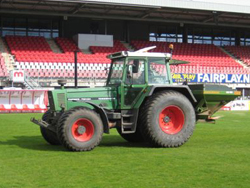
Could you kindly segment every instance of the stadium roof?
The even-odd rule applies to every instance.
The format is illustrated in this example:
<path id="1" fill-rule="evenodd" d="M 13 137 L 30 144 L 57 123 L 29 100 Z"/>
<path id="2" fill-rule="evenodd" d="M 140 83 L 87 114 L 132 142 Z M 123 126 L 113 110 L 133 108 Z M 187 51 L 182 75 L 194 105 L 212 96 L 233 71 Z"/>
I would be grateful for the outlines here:
<path id="1" fill-rule="evenodd" d="M 204 2 L 206 0 L 125 0 L 104 0 L 100 1 L 94 0 L 0 0 L 0 13 L 14 14 L 42 15 L 72 17 L 81 17 L 97 19 L 108 19 L 131 20 L 143 21 L 162 22 L 188 24 L 213 25 L 250 28 L 250 2 L 239 0 L 237 2 L 233 1 L 227 2 L 223 0 L 218 1 L 214 0 L 208 0 Z"/>

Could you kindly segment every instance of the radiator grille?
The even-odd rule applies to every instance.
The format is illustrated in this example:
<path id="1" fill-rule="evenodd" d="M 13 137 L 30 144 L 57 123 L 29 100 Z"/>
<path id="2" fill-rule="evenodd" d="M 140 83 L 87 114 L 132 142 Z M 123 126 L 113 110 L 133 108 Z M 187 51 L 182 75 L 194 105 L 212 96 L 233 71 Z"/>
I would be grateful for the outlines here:
<path id="1" fill-rule="evenodd" d="M 59 93 L 57 94 L 58 102 L 59 107 L 65 107 L 63 108 L 67 107 L 65 105 L 65 94 L 63 93 Z"/>

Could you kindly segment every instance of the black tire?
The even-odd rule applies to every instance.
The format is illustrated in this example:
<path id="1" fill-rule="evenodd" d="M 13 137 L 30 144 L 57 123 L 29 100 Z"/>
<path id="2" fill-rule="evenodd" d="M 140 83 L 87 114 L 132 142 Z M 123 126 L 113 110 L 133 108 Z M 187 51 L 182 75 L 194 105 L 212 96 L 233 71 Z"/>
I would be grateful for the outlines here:
<path id="1" fill-rule="evenodd" d="M 193 133 L 195 126 L 196 118 L 195 114 L 194 109 L 191 103 L 185 96 L 178 92 L 174 91 L 163 91 L 155 94 L 145 102 L 140 112 L 139 121 L 142 123 L 140 129 L 145 140 L 154 146 L 159 147 L 177 147 L 183 145 L 190 137 Z"/>
<path id="2" fill-rule="evenodd" d="M 99 144 L 102 138 L 103 132 L 103 124 L 101 119 L 99 115 L 94 111 L 90 109 L 86 108 L 80 108 L 76 107 L 78 108 L 73 108 L 65 112 L 59 119 L 57 127 L 58 137 L 63 146 L 65 146 L 68 150 L 73 151 L 89 151 L 91 150 Z"/>
<path id="3" fill-rule="evenodd" d="M 40 126 L 40 130 L 43 137 L 49 144 L 54 145 L 59 145 L 61 144 L 58 138 L 56 133 L 51 131 L 51 130 L 41 127 Z M 42 120 L 47 122 L 48 123 L 50 122 L 48 121 L 51 116 L 51 113 L 49 109 L 48 111 L 46 111 L 42 117 Z"/>
<path id="4" fill-rule="evenodd" d="M 137 128 L 135 133 L 127 134 L 122 134 L 121 132 L 121 128 L 120 126 L 116 126 L 118 127 L 116 128 L 118 133 L 119 133 L 122 138 L 129 142 L 137 143 L 142 142 L 144 142 L 144 139 L 139 129 L 139 125 L 140 126 L 138 123 Z"/>

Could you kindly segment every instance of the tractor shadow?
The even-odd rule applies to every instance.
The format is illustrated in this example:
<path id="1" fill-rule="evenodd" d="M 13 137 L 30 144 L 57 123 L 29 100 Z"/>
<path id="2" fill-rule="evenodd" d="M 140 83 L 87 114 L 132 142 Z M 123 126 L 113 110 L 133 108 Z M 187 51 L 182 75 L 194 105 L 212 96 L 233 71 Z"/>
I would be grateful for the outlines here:
<path id="1" fill-rule="evenodd" d="M 67 151 L 61 146 L 56 146 L 50 145 L 44 140 L 43 140 L 41 136 L 14 136 L 13 139 L 11 139 L 4 141 L 0 141 L 0 145 L 12 146 L 16 146 L 22 148 L 31 150 L 46 151 Z"/>
<path id="2" fill-rule="evenodd" d="M 13 138 L 5 141 L 0 141 L 0 145 L 11 146 L 17 146 L 21 148 L 32 150 L 45 151 L 54 151 L 52 152 L 58 151 L 63 152 L 67 151 L 68 152 L 69 151 L 62 146 L 60 146 L 56 145 L 56 146 L 48 144 L 41 136 L 14 136 Z M 118 135 L 106 135 L 108 136 L 104 136 L 101 142 L 98 147 L 121 147 L 136 148 L 134 147 L 143 148 L 150 147 L 148 144 L 144 143 L 134 143 L 128 142 L 123 139 Z"/>
<path id="3" fill-rule="evenodd" d="M 135 143 L 129 142 L 125 140 L 118 135 L 106 135 L 108 136 L 104 136 L 103 139 L 100 144 L 99 147 L 119 147 L 136 148 L 150 148 L 150 145 L 144 142 L 139 142 Z"/>

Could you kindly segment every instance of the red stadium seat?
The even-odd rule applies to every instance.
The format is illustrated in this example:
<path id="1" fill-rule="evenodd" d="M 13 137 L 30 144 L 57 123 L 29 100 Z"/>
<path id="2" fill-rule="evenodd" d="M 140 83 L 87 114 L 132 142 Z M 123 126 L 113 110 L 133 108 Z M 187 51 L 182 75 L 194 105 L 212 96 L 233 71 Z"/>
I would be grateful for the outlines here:
<path id="1" fill-rule="evenodd" d="M 6 109 L 3 104 L 0 104 L 0 111 L 2 111 L 6 110 Z"/>
<path id="2" fill-rule="evenodd" d="M 15 111 L 19 110 L 15 104 L 11 104 L 11 111 Z"/>
<path id="3" fill-rule="evenodd" d="M 31 109 L 27 107 L 29 106 L 28 105 L 24 104 L 22 106 L 22 110 L 25 111 L 29 111 Z"/>

